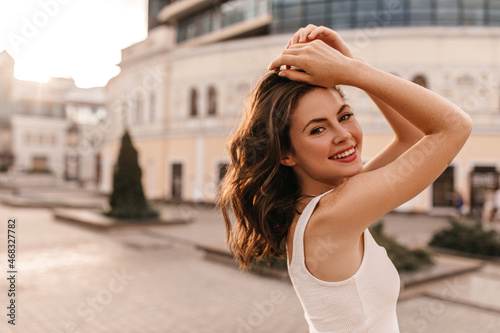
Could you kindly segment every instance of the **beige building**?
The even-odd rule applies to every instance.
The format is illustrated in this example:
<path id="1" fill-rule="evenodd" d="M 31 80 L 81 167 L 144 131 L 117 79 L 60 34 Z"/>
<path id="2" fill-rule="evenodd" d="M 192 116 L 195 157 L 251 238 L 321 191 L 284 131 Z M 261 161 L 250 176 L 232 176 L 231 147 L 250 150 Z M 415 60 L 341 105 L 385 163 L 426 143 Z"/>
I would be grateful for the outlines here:
<path id="1" fill-rule="evenodd" d="M 103 138 L 100 127 L 106 116 L 104 105 L 104 88 L 83 89 L 76 87 L 72 79 L 62 78 L 53 78 L 46 83 L 17 80 L 13 75 L 14 61 L 5 51 L 0 56 L 0 94 L 1 98 L 0 107 L 0 171 L 8 171 L 14 174 L 19 172 L 52 173 L 58 180 L 73 181 L 94 186 L 100 179 L 100 151 Z"/>
<path id="2" fill-rule="evenodd" d="M 159 24 L 151 26 L 147 40 L 123 50 L 120 74 L 109 82 L 107 89 L 108 122 L 103 153 L 102 191 L 109 192 L 112 187 L 112 172 L 119 148 L 119 141 L 125 127 L 129 128 L 140 158 L 146 195 L 151 199 L 213 202 L 216 198 L 218 185 L 229 160 L 225 147 L 227 138 L 238 124 L 245 98 L 255 84 L 267 72 L 266 67 L 281 51 L 293 33 L 279 30 L 291 26 L 280 15 L 280 1 L 256 1 L 235 0 L 226 2 L 234 6 L 215 9 L 206 5 L 209 1 L 182 0 L 167 4 L 156 18 Z M 497 186 L 500 165 L 500 117 L 500 27 L 459 25 L 446 27 L 433 24 L 391 26 L 381 21 L 381 15 L 391 13 L 389 9 L 371 15 L 377 19 L 368 19 L 363 26 L 341 27 L 340 34 L 355 52 L 374 66 L 425 86 L 458 104 L 472 116 L 475 125 L 472 136 L 462 151 L 438 180 L 416 198 L 398 209 L 406 211 L 429 212 L 450 212 L 454 189 L 461 192 L 468 207 L 472 199 L 474 209 L 481 207 L 483 190 Z M 376 155 L 392 138 L 390 128 L 367 96 L 356 88 L 344 87 L 348 102 L 353 105 L 355 114 L 364 131 L 363 159 L 367 161 Z M 426 168 L 424 161 L 416 161 L 416 166 Z M 397 21 L 398 11 L 393 11 L 393 20 Z M 253 15 L 242 15 L 249 9 Z M 327 6 L 334 2 L 323 1 Z"/>

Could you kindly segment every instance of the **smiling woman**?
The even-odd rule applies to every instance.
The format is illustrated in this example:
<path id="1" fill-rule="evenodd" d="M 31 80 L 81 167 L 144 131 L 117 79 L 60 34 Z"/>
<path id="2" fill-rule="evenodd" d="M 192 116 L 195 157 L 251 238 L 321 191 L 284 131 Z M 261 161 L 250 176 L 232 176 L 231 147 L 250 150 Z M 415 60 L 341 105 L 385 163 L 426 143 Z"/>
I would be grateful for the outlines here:
<path id="1" fill-rule="evenodd" d="M 243 268 L 249 268 L 257 258 L 287 255 L 289 275 L 304 309 L 310 332 L 399 332 L 396 309 L 400 283 L 398 274 L 386 251 L 375 242 L 367 227 L 388 212 L 414 197 L 432 183 L 443 171 L 465 143 L 472 129 L 470 118 L 461 110 L 447 100 L 420 86 L 374 68 L 353 55 L 337 33 L 327 28 L 310 25 L 299 30 L 269 67 L 271 71 L 257 86 L 250 98 L 244 119 L 229 142 L 231 161 L 221 190 L 220 203 L 225 221 L 229 246 Z M 350 85 L 365 91 L 374 101 L 394 131 L 394 141 L 364 166 L 361 159 L 362 131 L 353 114 L 338 90 L 337 85 Z M 234 224 L 228 215 L 231 207 L 236 218 Z"/>

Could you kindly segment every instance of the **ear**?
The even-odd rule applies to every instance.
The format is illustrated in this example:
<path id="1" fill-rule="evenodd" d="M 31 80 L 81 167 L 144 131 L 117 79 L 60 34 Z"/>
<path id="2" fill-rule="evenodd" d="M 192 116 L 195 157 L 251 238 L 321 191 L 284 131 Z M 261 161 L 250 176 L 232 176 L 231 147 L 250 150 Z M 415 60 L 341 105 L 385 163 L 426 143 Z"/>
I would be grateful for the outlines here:
<path id="1" fill-rule="evenodd" d="M 294 159 L 292 154 L 289 152 L 281 154 L 280 163 L 285 166 L 289 166 L 291 167 L 295 165 L 296 165 L 296 163 Z"/>

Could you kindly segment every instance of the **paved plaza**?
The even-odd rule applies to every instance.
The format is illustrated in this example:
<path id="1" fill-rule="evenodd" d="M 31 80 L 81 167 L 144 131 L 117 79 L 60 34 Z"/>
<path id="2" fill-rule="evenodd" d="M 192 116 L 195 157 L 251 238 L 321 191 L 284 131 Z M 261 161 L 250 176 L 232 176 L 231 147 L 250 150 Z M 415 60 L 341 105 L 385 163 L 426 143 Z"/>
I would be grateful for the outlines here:
<path id="1" fill-rule="evenodd" d="M 125 333 L 172 332 L 178 333 L 217 332 L 240 333 L 308 332 L 300 304 L 289 281 L 240 272 L 233 266 L 206 259 L 203 252 L 197 249 L 197 245 L 220 247 L 224 239 L 224 228 L 220 213 L 212 208 L 183 205 L 177 206 L 160 206 L 169 213 L 193 218 L 193 222 L 187 225 L 134 228 L 104 232 L 96 231 L 54 219 L 50 209 L 0 206 L 0 228 L 2 271 L 0 302 L 4 311 L 0 321 L 0 332 L 59 333 L 85 333 L 110 332 Z M 493 263 L 486 263 L 479 271 L 447 278 L 403 291 L 397 308 L 401 332 L 427 332 L 432 333 L 455 332 L 500 332 L 500 265 Z M 432 218 L 415 215 L 393 214 L 385 218 L 387 231 L 393 233 L 406 243 L 419 244 L 427 241 L 433 228 L 438 229 L 447 222 L 441 218 Z M 15 326 L 8 324 L 9 286 L 7 267 L 7 222 L 8 218 L 16 218 L 16 257 L 17 265 Z M 89 192 L 76 190 L 32 189 L 33 193 L 50 193 L 54 197 L 85 197 L 89 200 L 103 200 Z M 10 190 L 3 189 L 0 194 L 8 194 Z"/>

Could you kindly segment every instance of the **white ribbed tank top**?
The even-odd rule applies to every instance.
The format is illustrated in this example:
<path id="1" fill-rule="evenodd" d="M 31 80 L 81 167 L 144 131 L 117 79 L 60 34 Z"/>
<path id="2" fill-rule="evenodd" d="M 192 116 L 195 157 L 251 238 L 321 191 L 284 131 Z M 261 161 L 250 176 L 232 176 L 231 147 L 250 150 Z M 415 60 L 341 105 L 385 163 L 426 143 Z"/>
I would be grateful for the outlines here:
<path id="1" fill-rule="evenodd" d="M 321 197 L 329 191 L 312 199 L 304 209 L 297 223 L 293 238 L 293 249 L 292 260 L 288 266 L 289 273 L 292 283 L 305 312 L 305 318 L 309 325 L 309 333 L 338 333 L 342 332 L 357 333 L 363 332 L 376 333 L 388 333 L 399 332 L 396 310 L 396 305 L 400 288 L 399 274 L 388 257 L 385 248 L 378 246 L 367 228 L 364 232 L 364 252 L 361 264 L 356 273 L 348 279 L 338 282 L 329 282 L 321 280 L 312 275 L 306 267 L 304 256 L 304 231 L 313 212 Z"/>

